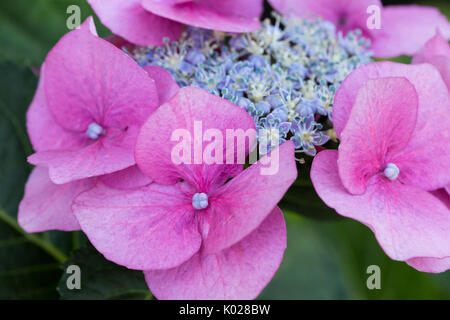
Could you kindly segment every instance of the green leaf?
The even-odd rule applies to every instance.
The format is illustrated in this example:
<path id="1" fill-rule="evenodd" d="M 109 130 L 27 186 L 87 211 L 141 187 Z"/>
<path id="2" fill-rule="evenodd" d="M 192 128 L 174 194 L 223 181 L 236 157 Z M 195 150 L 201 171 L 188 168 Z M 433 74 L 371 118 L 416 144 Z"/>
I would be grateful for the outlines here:
<path id="1" fill-rule="evenodd" d="M 373 59 L 376 61 L 388 61 L 405 64 L 411 64 L 412 58 L 411 56 L 402 55 L 397 57 L 387 59 L 383 58 L 384 59 Z"/>
<path id="2" fill-rule="evenodd" d="M 358 299 L 450 299 L 450 292 L 449 271 L 441 274 L 432 274 L 420 272 L 409 266 L 404 262 L 392 260 L 384 253 L 371 230 L 357 221 L 347 219 L 324 226 L 319 230 L 338 254 L 342 270 L 344 270 L 343 279 L 350 287 L 352 294 L 351 298 Z M 368 276 L 366 268 L 371 265 L 376 265 L 380 267 L 381 273 L 381 290 L 368 290 L 366 284 Z"/>
<path id="3" fill-rule="evenodd" d="M 66 12 L 69 5 L 78 5 L 81 10 L 81 22 L 87 17 L 94 14 L 92 10 L 85 0 L 15 0 L 13 1 L 0 1 L 0 35 L 1 53 L 4 57 L 17 62 L 39 66 L 43 61 L 47 53 L 64 34 L 70 31 L 66 25 L 66 21 L 69 16 Z M 96 24 L 98 27 L 100 35 L 105 35 L 110 33 L 96 20 Z"/>
<path id="4" fill-rule="evenodd" d="M 344 299 L 349 297 L 350 293 L 343 279 L 338 257 L 333 247 L 329 245 L 326 238 L 322 238 L 316 227 L 320 224 L 314 221 L 298 216 L 297 214 L 287 213 L 285 215 L 287 227 L 288 242 L 283 261 L 278 271 L 272 280 L 260 296 L 259 299 Z"/>
<path id="5" fill-rule="evenodd" d="M 65 255 L 50 241 L 41 235 L 27 234 L 18 226 L 16 218 L 18 205 L 23 195 L 24 186 L 31 168 L 26 161 L 26 157 L 32 152 L 25 128 L 25 113 L 30 102 L 37 84 L 37 79 L 29 69 L 21 68 L 10 62 L 0 62 L 0 139 L 1 143 L 0 149 L 0 299 L 24 298 L 28 299 L 39 298 L 53 298 L 57 297 L 56 285 L 60 275 L 59 267 L 60 263 L 65 260 Z"/>
<path id="6" fill-rule="evenodd" d="M 2 143 L 0 146 L 0 208 L 13 214 L 17 211 L 17 206 L 23 194 L 23 187 L 30 172 L 30 168 L 26 162 L 26 157 L 32 152 L 25 128 L 25 114 L 32 97 L 37 84 L 36 78 L 29 69 L 19 69 L 13 63 L 0 63 L 0 140 Z"/>
<path id="7" fill-rule="evenodd" d="M 142 271 L 131 270 L 113 263 L 107 260 L 90 245 L 89 246 L 76 250 L 65 264 L 63 268 L 64 272 L 59 284 L 59 290 L 62 299 L 138 299 L 151 299 L 152 296 L 146 284 Z M 75 265 L 79 267 L 81 271 L 81 289 L 68 289 L 67 281 L 70 276 L 66 271 L 70 265 Z"/>

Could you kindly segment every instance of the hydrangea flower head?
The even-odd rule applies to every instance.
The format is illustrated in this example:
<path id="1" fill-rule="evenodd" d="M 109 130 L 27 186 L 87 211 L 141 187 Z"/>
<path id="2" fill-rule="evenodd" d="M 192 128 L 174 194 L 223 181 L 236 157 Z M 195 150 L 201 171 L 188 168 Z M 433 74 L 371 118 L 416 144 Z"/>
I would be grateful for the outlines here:
<path id="1" fill-rule="evenodd" d="M 365 65 L 349 75 L 340 88 L 335 98 L 334 122 L 341 141 L 338 151 L 330 150 L 320 152 L 314 160 L 311 172 L 311 178 L 315 188 L 321 198 L 341 215 L 355 219 L 370 227 L 383 249 L 392 259 L 404 261 L 419 270 L 427 272 L 441 272 L 450 268 L 450 243 L 449 239 L 450 217 L 449 207 L 429 192 L 447 186 L 450 180 L 450 128 L 448 113 L 450 106 L 449 93 L 437 70 L 429 64 L 412 66 L 385 62 Z"/>
<path id="2" fill-rule="evenodd" d="M 176 41 L 184 29 L 184 24 L 203 28 L 228 32 L 245 32 L 257 29 L 260 25 L 258 18 L 261 14 L 263 7 L 262 0 L 248 0 L 244 1 L 234 0 L 223 1 L 218 0 L 93 0 L 87 0 L 105 25 L 111 29 L 114 33 L 135 44 L 142 45 L 161 45 L 165 37 Z"/>
<path id="3" fill-rule="evenodd" d="M 441 31 L 445 39 L 450 39 L 450 24 L 446 17 L 440 13 L 438 9 L 432 7 L 411 5 L 383 7 L 380 0 L 268 0 L 279 12 L 287 14 L 294 14 L 301 17 L 315 15 L 332 22 L 337 26 L 337 30 L 345 33 L 354 29 L 361 29 L 364 36 L 371 40 L 372 44 L 371 48 L 376 57 L 385 58 L 394 57 L 404 54 L 413 55 L 422 47 L 427 40 L 431 38 L 437 29 Z M 379 11 L 379 28 L 369 27 L 368 21 L 374 5 Z"/>
<path id="4" fill-rule="evenodd" d="M 197 28 L 189 28 L 177 42 L 166 41 L 166 47 L 139 47 L 129 53 L 143 66 L 154 65 L 159 66 L 169 71 L 180 86 L 196 86 L 231 101 L 248 112 L 254 120 L 259 133 L 258 140 L 262 154 L 296 136 L 297 151 L 315 155 L 315 147 L 327 143 L 328 137 L 324 131 L 332 126 L 331 119 L 333 100 L 336 89 L 348 74 L 359 66 L 371 61 L 371 52 L 367 50 L 368 44 L 358 31 L 352 31 L 344 35 L 336 35 L 334 26 L 328 22 L 293 18 L 289 19 L 275 15 L 275 24 L 266 19 L 260 29 L 253 32 L 236 35 L 219 33 Z M 307 129 L 315 133 L 314 139 L 302 141 L 297 129 L 294 123 L 307 123 L 312 126 Z M 315 116 L 317 121 L 307 121 Z"/>
<path id="5" fill-rule="evenodd" d="M 195 162 L 196 152 L 191 152 L 188 158 L 193 162 L 174 163 L 173 151 L 178 143 L 171 138 L 174 131 L 181 129 L 192 134 L 190 148 L 201 140 L 196 134 L 197 127 L 196 123 L 200 122 L 205 133 L 212 129 L 226 136 L 227 130 L 256 130 L 252 119 L 245 111 L 225 100 L 198 88 L 188 87 L 181 89 L 175 96 L 151 115 L 141 130 L 136 148 L 136 159 L 140 168 L 154 183 L 146 187 L 130 190 L 112 189 L 102 184 L 81 195 L 75 200 L 74 211 L 82 227 L 95 247 L 108 259 L 131 268 L 145 271 L 146 279 L 153 294 L 160 299 L 247 299 L 256 297 L 272 277 L 280 264 L 286 244 L 286 233 L 284 220 L 277 204 L 295 179 L 297 174 L 292 143 L 286 143 L 255 164 L 244 170 L 242 165 L 225 163 L 228 152 L 224 149 L 214 149 L 219 163 Z M 262 175 L 260 170 L 273 153 L 279 154 L 279 169 L 274 175 Z M 248 135 L 248 142 L 250 149 L 255 141 L 255 136 Z M 208 145 L 200 148 L 202 154 L 210 152 Z M 231 145 L 237 159 L 242 155 Z"/>

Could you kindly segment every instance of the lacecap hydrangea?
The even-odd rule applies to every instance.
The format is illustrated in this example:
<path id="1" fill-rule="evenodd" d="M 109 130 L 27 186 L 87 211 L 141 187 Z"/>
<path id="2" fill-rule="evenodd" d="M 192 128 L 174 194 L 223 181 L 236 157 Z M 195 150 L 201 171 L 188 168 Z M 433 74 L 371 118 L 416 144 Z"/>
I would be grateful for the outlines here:
<path id="1" fill-rule="evenodd" d="M 297 152 L 312 156 L 316 155 L 316 146 L 321 146 L 335 136 L 332 127 L 333 98 L 337 89 L 348 74 L 360 66 L 371 62 L 370 40 L 363 38 L 359 30 L 350 31 L 345 36 L 331 23 L 320 19 L 312 20 L 285 17 L 274 15 L 273 21 L 266 19 L 259 30 L 250 33 L 232 34 L 190 27 L 182 35 L 178 41 L 170 43 L 166 39 L 164 47 L 137 47 L 127 52 L 143 67 L 153 65 L 161 67 L 170 72 L 173 77 L 180 86 L 196 86 L 227 99 L 246 110 L 254 119 L 258 133 L 259 151 L 263 154 L 269 152 L 272 148 L 288 140 L 293 140 Z"/>

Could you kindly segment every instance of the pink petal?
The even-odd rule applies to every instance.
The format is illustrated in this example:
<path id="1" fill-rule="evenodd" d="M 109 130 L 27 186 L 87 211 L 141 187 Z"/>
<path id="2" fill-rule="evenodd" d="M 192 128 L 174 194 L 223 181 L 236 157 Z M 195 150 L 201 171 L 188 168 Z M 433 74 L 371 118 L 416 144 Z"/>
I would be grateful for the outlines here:
<path id="1" fill-rule="evenodd" d="M 397 63 L 382 61 L 384 62 L 376 62 L 364 65 L 358 68 L 349 74 L 342 83 L 335 95 L 333 113 L 333 124 L 339 138 L 346 125 L 353 107 L 359 90 L 366 81 L 372 79 L 376 79 L 386 77 L 405 77 L 418 89 L 416 86 L 420 82 L 415 78 L 421 73 L 423 73 L 430 68 L 415 66 L 409 66 Z"/>
<path id="2" fill-rule="evenodd" d="M 403 54 L 410 55 L 417 53 L 426 42 L 433 37 L 438 28 L 445 39 L 450 39 L 450 24 L 446 17 L 440 13 L 438 9 L 432 7 L 412 5 L 406 5 L 404 6 L 388 6 L 384 8 L 381 17 L 382 28 L 379 30 L 372 30 L 373 43 L 371 49 L 374 53 L 376 57 L 383 58 L 395 57 Z"/>
<path id="3" fill-rule="evenodd" d="M 159 299 L 208 299 L 255 299 L 272 278 L 281 263 L 286 244 L 286 228 L 282 213 L 277 206 L 258 228 L 244 239 L 232 247 L 217 254 L 208 255 L 204 252 L 198 253 L 181 266 L 171 269 L 145 272 L 147 284 L 154 295 Z"/>
<path id="4" fill-rule="evenodd" d="M 367 27 L 367 20 L 369 16 L 366 11 L 369 6 L 376 5 L 380 8 L 382 8 L 382 4 L 380 0 L 269 0 L 273 7 L 280 12 L 289 15 L 295 15 L 301 17 L 319 16 L 328 21 L 332 22 L 336 27 L 338 31 L 342 31 L 345 33 L 351 30 L 359 29 L 363 31 L 363 35 L 367 37 L 371 35 Z"/>
<path id="5" fill-rule="evenodd" d="M 133 166 L 135 162 L 133 154 L 138 128 L 131 127 L 125 132 L 110 133 L 87 146 L 77 150 L 55 150 L 38 152 L 28 157 L 28 161 L 35 165 L 40 165 L 49 167 L 49 175 L 51 180 L 57 184 L 63 184 L 72 181 L 111 173 Z"/>
<path id="6" fill-rule="evenodd" d="M 333 150 L 328 150 L 320 153 L 314 159 L 311 171 L 311 179 L 316 190 L 321 199 L 329 206 L 335 209 L 340 215 L 357 220 L 366 225 L 374 232 L 378 241 L 388 256 L 393 259 L 403 261 L 415 258 L 445 258 L 450 256 L 450 211 L 444 204 L 428 192 L 401 183 L 397 181 L 387 182 L 379 177 L 375 177 L 364 195 L 351 195 L 343 186 L 339 176 L 337 164 L 338 152 Z"/>
<path id="7" fill-rule="evenodd" d="M 237 243 L 258 227 L 282 198 L 297 176 L 293 142 L 289 141 L 283 144 L 278 148 L 271 152 L 272 163 L 276 169 L 273 173 L 266 175 L 261 170 L 262 166 L 268 168 L 267 162 L 268 156 L 263 157 L 258 163 L 249 167 L 229 182 L 210 195 L 210 210 L 203 216 L 201 221 L 204 240 L 205 251 L 209 253 L 216 253 Z"/>
<path id="8" fill-rule="evenodd" d="M 347 124 L 341 135 L 341 143 L 339 149 L 338 167 L 342 182 L 349 192 L 353 194 L 361 194 L 365 192 L 369 180 L 375 175 L 383 171 L 390 158 L 406 147 L 411 137 L 417 121 L 418 97 L 414 88 L 407 78 L 393 77 L 369 80 L 360 88 Z M 399 167 L 401 173 L 403 168 Z"/>
<path id="9" fill-rule="evenodd" d="M 450 100 L 447 96 L 447 101 L 443 100 L 441 105 L 437 106 L 429 118 L 428 122 L 421 127 L 417 127 L 408 146 L 397 155 L 392 158 L 391 162 L 396 163 L 401 169 L 400 178 L 403 183 L 415 186 L 425 190 L 433 190 L 444 187 L 450 183 L 450 148 L 447 147 L 450 145 L 450 117 L 447 116 L 450 109 Z M 446 112 L 443 112 L 443 108 L 447 108 Z M 419 117 L 421 116 L 419 110 Z"/>
<path id="10" fill-rule="evenodd" d="M 229 0 L 225 1 L 221 0 L 196 0 L 197 2 L 202 4 L 213 9 L 217 12 L 224 15 L 237 16 L 242 18 L 251 19 L 259 19 L 263 12 L 263 0 L 248 0 L 244 1 L 238 0 Z"/>
<path id="11" fill-rule="evenodd" d="M 52 150 L 63 148 L 66 149 L 77 148 L 86 144 L 87 136 L 83 133 L 79 133 L 66 130 L 57 124 L 53 116 L 49 110 L 46 98 L 44 84 L 44 74 L 45 64 L 43 64 L 40 70 L 39 84 L 32 102 L 27 112 L 27 130 L 33 147 L 35 151 Z M 93 18 L 89 16 L 81 25 L 79 29 L 83 32 L 87 32 L 95 36 L 98 36 Z"/>
<path id="12" fill-rule="evenodd" d="M 86 234 L 93 245 L 109 260 L 132 269 L 142 270 L 171 268 L 179 265 L 189 259 L 199 250 L 201 243 L 201 237 L 198 231 L 198 223 L 190 200 L 180 190 L 180 185 L 166 186 L 154 184 L 135 190 L 124 190 L 112 189 L 102 184 L 98 184 L 96 188 L 80 195 L 75 201 L 73 208 L 74 212 L 78 219 L 82 229 Z"/>
<path id="13" fill-rule="evenodd" d="M 27 129 L 33 148 L 37 151 L 52 150 L 64 148 L 70 149 L 73 148 L 79 148 L 87 143 L 88 137 L 83 133 L 79 133 L 66 130 L 57 124 L 48 108 L 44 88 L 44 72 L 42 72 L 46 65 L 42 65 L 38 87 L 32 102 L 27 112 Z"/>
<path id="14" fill-rule="evenodd" d="M 434 37 L 427 41 L 424 46 L 419 52 L 414 55 L 412 62 L 413 64 L 424 63 L 429 62 L 432 57 L 438 56 L 442 56 L 450 58 L 450 46 L 448 42 L 442 35 L 438 30 Z"/>
<path id="15" fill-rule="evenodd" d="M 450 195 L 445 188 L 443 188 L 429 192 L 433 195 L 446 205 L 449 210 L 450 210 Z"/>
<path id="16" fill-rule="evenodd" d="M 140 4 L 141 0 L 110 0 L 106 1 L 102 0 L 87 0 L 97 14 L 104 25 L 105 25 L 114 33 L 131 42 L 141 46 L 156 45 L 162 45 L 164 37 L 176 41 L 183 31 L 183 25 L 171 20 L 165 19 L 146 11 Z"/>
<path id="17" fill-rule="evenodd" d="M 450 257 L 446 257 L 446 258 L 439 259 L 431 258 L 416 258 L 408 260 L 407 263 L 414 268 L 422 272 L 435 273 L 441 273 L 445 271 L 450 269 Z"/>
<path id="18" fill-rule="evenodd" d="M 166 3 L 156 0 L 142 0 L 142 6 L 150 12 L 156 15 L 182 23 L 197 27 L 227 32 L 248 32 L 256 30 L 260 27 L 259 16 L 262 11 L 262 0 L 251 0 L 241 1 L 233 0 L 225 2 L 218 0 L 204 0 L 183 2 L 175 5 L 171 3 Z"/>
<path id="19" fill-rule="evenodd" d="M 249 139 L 245 139 L 252 149 L 256 134 L 254 122 L 247 112 L 228 101 L 198 88 L 186 87 L 179 90 L 177 94 L 150 116 L 141 129 L 137 142 L 135 154 L 136 161 L 141 170 L 157 183 L 171 184 L 182 179 L 188 180 L 199 189 L 210 190 L 215 183 L 217 179 L 229 165 L 215 164 L 207 164 L 202 155 L 210 142 L 204 142 L 202 149 L 201 142 L 203 136 L 200 131 L 204 134 L 210 129 L 218 131 L 223 137 L 223 156 L 217 156 L 222 163 L 226 164 L 226 131 L 241 129 L 245 132 L 249 130 Z M 172 152 L 181 141 L 188 141 L 184 139 L 171 139 L 173 134 L 181 131 L 190 135 L 193 143 L 188 143 L 188 148 L 191 152 L 188 161 L 181 163 L 181 159 L 172 159 Z M 245 158 L 246 152 L 250 149 L 243 146 L 236 148 L 239 143 L 235 143 L 235 148 L 230 150 L 230 154 L 234 151 L 234 159 Z M 195 133 L 194 126 L 197 122 L 197 128 L 203 128 Z M 180 160 L 180 164 L 175 164 L 174 160 Z"/>
<path id="20" fill-rule="evenodd" d="M 109 187 L 117 189 L 131 189 L 143 187 L 148 185 L 153 182 L 139 169 L 137 165 L 135 165 L 123 170 L 122 170 L 109 174 L 104 175 L 100 177 L 101 181 Z"/>
<path id="21" fill-rule="evenodd" d="M 155 66 L 148 66 L 144 68 L 144 69 L 155 82 L 156 87 L 158 94 L 160 104 L 164 104 L 178 92 L 180 88 L 179 87 L 169 72 L 159 67 Z"/>
<path id="22" fill-rule="evenodd" d="M 18 221 L 21 227 L 27 232 L 40 232 L 50 230 L 72 231 L 81 229 L 78 222 L 72 211 L 71 207 L 73 199 L 82 192 L 92 188 L 95 184 L 95 179 L 86 179 L 62 185 L 57 185 L 51 182 L 48 176 L 48 169 L 44 167 L 35 167 L 32 172 L 25 187 L 25 195 L 19 206 L 18 217 Z"/>
<path id="23" fill-rule="evenodd" d="M 404 149 L 398 159 L 393 159 L 403 166 L 401 176 L 402 182 L 414 185 L 425 190 L 434 190 L 450 184 L 450 150 L 447 146 L 450 142 L 450 117 L 448 117 L 448 111 L 450 107 L 450 101 L 448 97 L 448 91 L 438 71 L 432 66 L 428 64 L 410 65 L 388 62 L 377 62 L 360 67 L 349 75 L 342 84 L 336 94 L 334 102 L 333 120 L 336 131 L 339 137 L 346 125 L 356 99 L 356 95 L 361 86 L 368 80 L 386 77 L 404 77 L 412 83 L 417 92 L 419 99 L 419 104 L 417 122 L 415 130 L 407 148 Z"/>
<path id="24" fill-rule="evenodd" d="M 48 106 L 55 119 L 63 128 L 74 131 L 85 132 L 90 124 L 94 122 L 106 128 L 110 127 L 114 128 L 123 129 L 130 125 L 140 125 L 158 106 L 158 99 L 155 85 L 144 70 L 138 66 L 134 60 L 108 42 L 79 30 L 74 30 L 63 37 L 47 56 L 44 72 L 45 78 L 45 88 Z"/>
<path id="25" fill-rule="evenodd" d="M 90 16 L 80 25 L 79 29 L 83 29 L 82 30 L 88 31 L 93 35 L 98 37 L 97 28 L 96 30 L 95 22 L 92 16 Z"/>
<path id="26" fill-rule="evenodd" d="M 429 59 L 429 63 L 436 67 L 436 68 L 441 74 L 442 78 L 447 86 L 447 87 L 450 93 L 450 58 L 443 56 L 439 55 L 441 56 L 435 56 Z"/>

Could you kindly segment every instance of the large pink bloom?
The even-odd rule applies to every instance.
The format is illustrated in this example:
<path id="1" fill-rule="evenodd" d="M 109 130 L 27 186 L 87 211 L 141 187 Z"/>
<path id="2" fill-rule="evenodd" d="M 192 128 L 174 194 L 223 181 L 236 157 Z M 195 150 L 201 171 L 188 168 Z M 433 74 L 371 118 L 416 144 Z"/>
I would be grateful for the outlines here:
<path id="1" fill-rule="evenodd" d="M 447 89 L 436 69 L 427 64 L 413 66 L 384 62 L 363 66 L 349 75 L 338 91 L 335 100 L 335 111 L 333 118 L 341 143 L 338 151 L 323 151 L 314 160 L 311 172 L 311 179 L 320 197 L 340 214 L 358 220 L 371 228 L 384 250 L 392 259 L 405 261 L 419 270 L 429 272 L 442 272 L 450 267 L 450 211 L 448 205 L 427 191 L 443 187 L 450 182 L 450 119 L 449 115 L 450 101 Z"/>
<path id="2" fill-rule="evenodd" d="M 38 103 L 30 109 L 28 117 L 28 129 L 31 140 L 36 147 L 37 153 L 28 158 L 32 164 L 48 167 L 50 178 L 54 183 L 61 184 L 76 180 L 115 172 L 135 165 L 134 148 L 138 131 L 146 119 L 160 104 L 154 80 L 128 56 L 108 42 L 97 37 L 84 28 L 66 34 L 50 52 L 45 60 L 40 86 L 43 90 L 38 99 L 44 103 Z"/>
<path id="3" fill-rule="evenodd" d="M 22 228 L 28 232 L 39 232 L 49 230 L 58 230 L 71 231 L 80 229 L 78 222 L 72 212 L 71 206 L 74 198 L 82 192 L 92 188 L 98 179 L 111 187 L 123 189 L 141 187 L 151 183 L 150 179 L 139 170 L 135 164 L 125 169 L 109 174 L 103 175 L 98 178 L 87 178 L 56 185 L 49 177 L 49 170 L 44 166 L 38 166 L 32 171 L 25 188 L 25 195 L 19 206 L 18 221 Z M 44 85 L 45 67 L 43 66 L 39 83 L 36 93 L 27 113 L 27 126 L 33 147 L 38 153 L 48 150 L 55 150 L 77 148 L 78 142 L 77 135 L 69 132 L 57 123 L 48 106 Z M 153 79 L 157 90 L 159 101 L 164 102 L 177 91 L 178 87 L 167 72 L 157 67 L 145 68 L 149 77 Z M 90 17 L 81 27 L 81 31 L 85 32 L 89 30 L 96 36 L 94 21 Z M 133 154 L 134 147 L 129 152 Z"/>
<path id="4" fill-rule="evenodd" d="M 268 0 L 278 11 L 288 14 L 295 14 L 299 16 L 306 16 L 317 15 L 334 23 L 339 31 L 345 32 L 356 29 L 362 30 L 364 36 L 370 39 L 372 43 L 372 49 L 376 57 L 384 58 L 393 57 L 404 54 L 413 55 L 435 34 L 436 28 L 440 30 L 445 39 L 450 39 L 450 24 L 445 16 L 440 13 L 438 9 L 432 7 L 411 5 L 401 6 L 388 6 L 383 8 L 381 0 Z M 370 16 L 367 12 L 368 6 L 375 5 L 380 7 L 381 29 L 369 29 L 367 21 Z"/>
<path id="5" fill-rule="evenodd" d="M 248 32 L 257 29 L 260 25 L 258 19 L 262 12 L 263 6 L 263 0 L 247 0 L 243 1 L 235 0 L 163 0 L 88 0 L 102 22 L 116 34 L 135 44 L 142 45 L 162 45 L 164 37 L 175 40 L 182 34 L 184 24 L 209 29 L 227 32 Z"/>
<path id="6" fill-rule="evenodd" d="M 141 130 L 136 147 L 136 158 L 139 166 L 155 183 L 137 190 L 122 190 L 112 189 L 102 184 L 78 197 L 73 208 L 83 230 L 97 249 L 108 259 L 132 269 L 144 270 L 149 287 L 155 296 L 161 299 L 248 299 L 256 297 L 270 280 L 281 262 L 286 245 L 286 232 L 284 219 L 277 205 L 296 177 L 296 167 L 293 155 L 295 147 L 289 142 L 284 144 L 270 155 L 279 160 L 279 169 L 274 175 L 261 175 L 261 168 L 267 164 L 264 159 L 244 170 L 241 164 L 173 164 L 170 154 L 177 143 L 171 140 L 172 134 L 177 129 L 186 129 L 199 141 L 193 130 L 195 121 L 201 121 L 204 130 L 215 129 L 226 137 L 226 130 L 255 129 L 254 122 L 245 111 L 225 100 L 200 89 L 188 87 L 180 90 L 177 95 L 159 108 L 148 120 Z M 254 143 L 255 135 L 249 135 L 247 140 L 251 147 Z M 210 144 L 205 143 L 200 151 L 205 152 Z"/>

